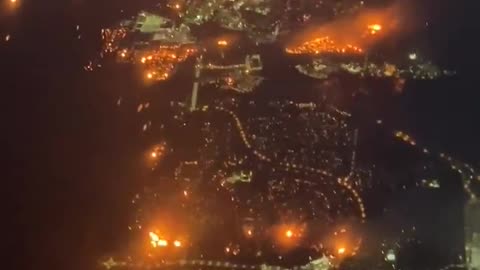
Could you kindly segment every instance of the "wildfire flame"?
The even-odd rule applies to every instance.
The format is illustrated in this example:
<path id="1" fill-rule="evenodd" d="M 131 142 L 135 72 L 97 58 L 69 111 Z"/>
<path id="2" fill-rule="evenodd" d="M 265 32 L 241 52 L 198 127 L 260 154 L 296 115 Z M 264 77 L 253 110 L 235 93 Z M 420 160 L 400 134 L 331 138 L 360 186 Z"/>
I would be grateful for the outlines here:
<path id="1" fill-rule="evenodd" d="M 293 54 L 309 54 L 332 53 L 352 53 L 357 54 L 362 53 L 377 42 L 384 36 L 395 32 L 408 30 L 411 26 L 411 22 L 406 20 L 409 14 L 406 12 L 407 5 L 403 3 L 394 3 L 392 6 L 381 9 L 364 9 L 360 12 L 354 15 L 339 18 L 325 24 L 318 26 L 312 26 L 294 36 L 286 47 L 286 52 Z"/>
<path id="2" fill-rule="evenodd" d="M 305 42 L 299 46 L 295 47 L 287 48 L 285 52 L 292 54 L 311 54 L 332 53 L 339 53 L 356 54 L 363 53 L 363 49 L 357 46 L 350 44 L 340 45 L 338 44 L 328 36 L 324 36 L 326 37 L 316 38 L 310 41 Z"/>

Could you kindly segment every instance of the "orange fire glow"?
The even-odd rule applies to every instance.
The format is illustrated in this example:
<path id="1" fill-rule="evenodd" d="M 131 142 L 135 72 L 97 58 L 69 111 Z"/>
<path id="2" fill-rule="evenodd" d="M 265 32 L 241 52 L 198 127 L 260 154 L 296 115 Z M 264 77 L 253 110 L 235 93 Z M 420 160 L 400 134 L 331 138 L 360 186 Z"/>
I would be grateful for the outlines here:
<path id="1" fill-rule="evenodd" d="M 294 54 L 311 54 L 332 53 L 341 53 L 356 54 L 363 53 L 363 49 L 357 46 L 351 44 L 347 44 L 343 45 L 337 43 L 328 36 L 324 36 L 326 37 L 316 38 L 310 41 L 308 41 L 296 47 L 291 47 L 286 49 L 287 53 Z"/>
<path id="2" fill-rule="evenodd" d="M 380 24 L 371 24 L 373 25 L 369 25 L 368 28 L 372 30 L 379 31 L 383 28 L 382 27 Z"/>
<path id="3" fill-rule="evenodd" d="M 146 77 L 149 79 L 160 80 L 164 80 L 168 79 L 173 72 L 176 66 L 180 63 L 184 61 L 190 56 L 196 53 L 196 49 L 192 47 L 178 46 L 162 46 L 156 49 L 146 52 L 136 60 L 142 64 L 142 68 L 146 69 Z"/>
<path id="4" fill-rule="evenodd" d="M 218 42 L 217 40 L 217 45 L 222 46 L 227 46 L 228 45 L 228 41 L 224 40 L 219 40 Z"/>
<path id="5" fill-rule="evenodd" d="M 274 226 L 273 230 L 275 241 L 281 249 L 285 249 L 287 250 L 301 244 L 303 236 L 304 236 L 306 228 L 306 224 L 300 224 L 289 223 L 287 224 L 282 224 Z"/>
<path id="6" fill-rule="evenodd" d="M 377 42 L 382 37 L 387 34 L 392 34 L 399 31 L 404 31 L 411 26 L 407 23 L 403 23 L 408 14 L 405 9 L 410 7 L 400 3 L 396 3 L 393 5 L 383 9 L 366 9 L 354 15 L 341 17 L 331 22 L 318 26 L 313 26 L 294 36 L 287 46 L 286 53 L 297 54 L 343 53 L 362 53 Z"/>
<path id="7" fill-rule="evenodd" d="M 372 25 L 368 25 L 368 29 L 370 33 L 371 34 L 375 34 L 381 30 L 382 28 L 383 27 L 379 24 L 370 24 Z"/>
<path id="8" fill-rule="evenodd" d="M 152 150 L 150 150 L 149 154 L 148 154 L 151 160 L 156 161 L 157 161 L 162 158 L 165 154 L 167 149 L 166 147 L 166 143 L 164 142 L 161 143 L 152 147 Z M 146 77 L 151 78 L 152 77 L 148 75 L 152 75 L 153 77 L 152 73 L 148 73 Z"/>
<path id="9" fill-rule="evenodd" d="M 150 242 L 150 243 L 154 248 L 159 247 L 164 247 L 168 246 L 168 243 L 165 239 L 161 239 L 157 234 L 153 232 L 149 232 Z"/>

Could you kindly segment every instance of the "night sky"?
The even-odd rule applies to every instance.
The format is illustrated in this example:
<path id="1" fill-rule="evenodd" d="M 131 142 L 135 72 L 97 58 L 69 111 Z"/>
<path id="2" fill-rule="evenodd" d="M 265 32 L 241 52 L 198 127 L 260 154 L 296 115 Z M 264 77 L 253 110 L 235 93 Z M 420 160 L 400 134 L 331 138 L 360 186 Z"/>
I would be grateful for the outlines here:
<path id="1" fill-rule="evenodd" d="M 100 70 L 92 74 L 83 71 L 83 65 L 96 54 L 100 45 L 100 29 L 147 5 L 152 1 L 103 0 L 35 1 L 20 0 L 21 5 L 14 15 L 4 11 L 0 21 L 0 34 L 10 33 L 12 38 L 8 43 L 0 41 L 0 54 L 2 101 L 2 131 L 6 148 L 6 170 L 3 177 L 4 207 L 2 223 L 7 225 L 2 242 L 4 248 L 16 267 L 10 269 L 88 269 L 100 253 L 122 244 L 122 236 L 117 233 L 127 225 L 124 213 L 134 189 L 138 187 L 138 164 L 131 160 L 144 147 L 138 139 L 134 116 L 119 111 L 115 105 L 119 93 L 129 93 L 134 85 L 125 72 L 124 77 L 112 76 L 112 72 Z M 437 60 L 455 67 L 460 75 L 456 79 L 433 85 L 412 85 L 400 99 L 400 111 L 404 112 L 404 124 L 425 142 L 454 154 L 480 167 L 480 130 L 478 118 L 480 114 L 480 89 L 476 79 L 480 76 L 476 61 L 480 60 L 478 50 L 478 16 L 473 7 L 459 1 L 433 1 L 424 4 L 422 11 L 432 16 L 432 51 Z M 78 41 L 75 28 L 78 23 L 83 37 Z"/>

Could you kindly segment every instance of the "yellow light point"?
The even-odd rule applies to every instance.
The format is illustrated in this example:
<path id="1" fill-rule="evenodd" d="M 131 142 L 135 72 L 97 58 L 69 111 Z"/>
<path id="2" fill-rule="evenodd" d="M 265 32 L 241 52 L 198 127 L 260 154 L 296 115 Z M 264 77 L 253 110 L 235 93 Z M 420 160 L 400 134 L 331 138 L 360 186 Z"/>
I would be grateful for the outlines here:
<path id="1" fill-rule="evenodd" d="M 147 57 L 147 60 L 152 60 L 153 58 L 151 55 Z"/>
<path id="2" fill-rule="evenodd" d="M 146 62 L 146 58 L 144 57 L 141 58 L 141 63 L 145 63 Z"/>
<path id="3" fill-rule="evenodd" d="M 376 31 L 380 31 L 382 28 L 383 27 L 379 24 L 372 24 L 374 25 L 370 25 L 369 28 L 370 29 Z"/>
<path id="4" fill-rule="evenodd" d="M 152 73 L 148 73 L 147 76 L 148 79 L 152 79 L 153 78 L 153 74 Z"/>
<path id="5" fill-rule="evenodd" d="M 345 253 L 346 249 L 343 247 L 342 247 L 338 249 L 337 251 L 338 255 L 339 253 L 340 255 Z"/>
<path id="6" fill-rule="evenodd" d="M 179 240 L 175 240 L 173 244 L 174 244 L 175 247 L 181 247 L 182 245 L 182 244 Z"/>
<path id="7" fill-rule="evenodd" d="M 292 238 L 293 236 L 293 232 L 291 230 L 287 230 L 285 233 L 285 236 L 288 238 Z"/>
<path id="8" fill-rule="evenodd" d="M 156 158 L 157 157 L 157 153 L 156 152 L 152 152 L 151 155 L 152 158 Z"/>
<path id="9" fill-rule="evenodd" d="M 183 194 L 186 198 L 188 196 L 188 192 L 185 190 L 184 189 Z"/>
<path id="10" fill-rule="evenodd" d="M 126 56 L 126 55 L 123 51 L 121 54 L 122 59 L 123 58 L 127 57 Z"/>
<path id="11" fill-rule="evenodd" d="M 247 230 L 247 234 L 248 236 L 252 236 L 253 234 L 252 230 Z"/>
<path id="12" fill-rule="evenodd" d="M 178 4 L 176 4 L 175 7 L 175 9 L 180 9 L 181 6 Z"/>
<path id="13" fill-rule="evenodd" d="M 373 25 L 368 25 L 368 30 L 369 28 L 370 32 L 372 35 L 375 34 L 382 29 L 382 26 L 379 24 L 371 24 Z"/>
<path id="14" fill-rule="evenodd" d="M 16 0 L 10 0 L 11 3 L 16 3 L 18 1 Z"/>

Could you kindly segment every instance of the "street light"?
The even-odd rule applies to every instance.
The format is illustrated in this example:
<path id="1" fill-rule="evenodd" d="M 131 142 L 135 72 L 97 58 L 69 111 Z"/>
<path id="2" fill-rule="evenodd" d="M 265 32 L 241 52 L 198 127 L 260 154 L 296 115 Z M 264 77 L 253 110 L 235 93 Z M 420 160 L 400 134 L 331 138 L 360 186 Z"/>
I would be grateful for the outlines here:
<path id="1" fill-rule="evenodd" d="M 396 261 L 396 256 L 393 250 L 388 250 L 388 251 L 385 258 L 386 260 L 387 261 L 392 262 Z"/>

